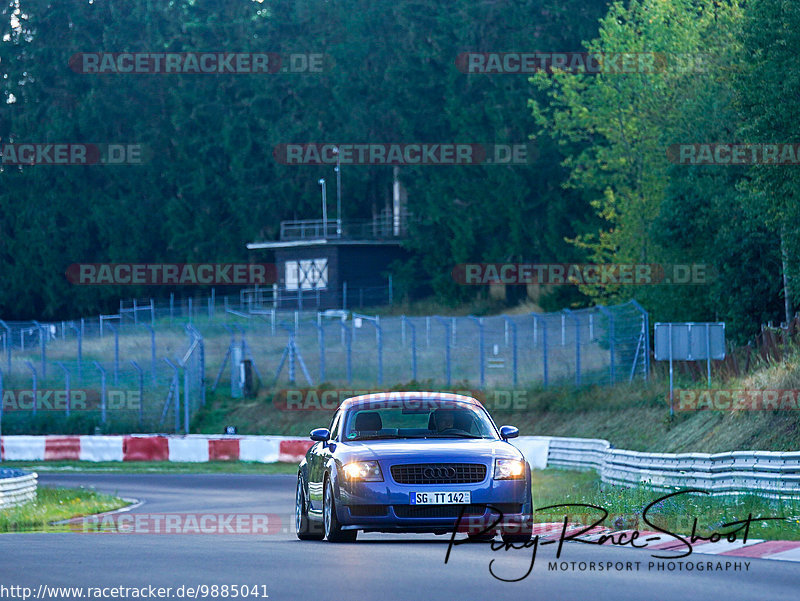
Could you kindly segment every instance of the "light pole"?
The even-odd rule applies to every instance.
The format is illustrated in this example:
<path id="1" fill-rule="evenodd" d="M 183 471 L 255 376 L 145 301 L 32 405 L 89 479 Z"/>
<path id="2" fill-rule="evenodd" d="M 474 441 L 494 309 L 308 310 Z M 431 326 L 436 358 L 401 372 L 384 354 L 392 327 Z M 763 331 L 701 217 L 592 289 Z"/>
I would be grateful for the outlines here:
<path id="1" fill-rule="evenodd" d="M 337 164 L 335 168 L 337 179 L 337 238 L 341 238 L 341 180 L 340 157 L 339 147 L 335 147 L 333 151 L 337 158 Z"/>
<path id="2" fill-rule="evenodd" d="M 326 183 L 324 178 L 320 178 L 318 182 L 321 186 L 322 192 L 322 203 L 323 225 L 323 238 L 327 239 L 327 219 L 326 196 Z"/>

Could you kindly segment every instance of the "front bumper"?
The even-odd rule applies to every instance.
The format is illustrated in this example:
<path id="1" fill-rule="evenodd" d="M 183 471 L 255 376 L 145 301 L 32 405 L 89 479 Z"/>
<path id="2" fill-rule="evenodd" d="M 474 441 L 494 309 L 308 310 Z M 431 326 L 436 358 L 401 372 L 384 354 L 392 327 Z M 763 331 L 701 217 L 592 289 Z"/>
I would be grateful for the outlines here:
<path id="1" fill-rule="evenodd" d="M 374 482 L 340 482 L 338 499 L 336 504 L 337 516 L 344 529 L 357 529 L 367 531 L 428 532 L 457 531 L 475 534 L 485 531 L 493 531 L 498 528 L 505 532 L 519 531 L 532 521 L 532 510 L 529 479 L 525 478 L 517 480 L 496 480 L 488 477 L 482 482 L 473 484 L 417 485 L 398 484 L 392 481 Z M 450 492 L 469 491 L 471 495 L 471 504 L 467 506 L 449 505 L 410 505 L 410 498 L 414 492 L 435 491 Z"/>

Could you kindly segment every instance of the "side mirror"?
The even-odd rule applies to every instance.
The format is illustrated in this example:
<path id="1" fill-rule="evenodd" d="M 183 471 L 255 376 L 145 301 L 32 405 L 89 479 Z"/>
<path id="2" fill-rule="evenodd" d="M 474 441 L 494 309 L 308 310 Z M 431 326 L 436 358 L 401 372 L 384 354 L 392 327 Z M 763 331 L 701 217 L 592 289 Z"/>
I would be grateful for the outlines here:
<path id="1" fill-rule="evenodd" d="M 516 427 L 509 425 L 505 425 L 500 428 L 500 433 L 501 437 L 505 440 L 512 438 L 515 438 L 519 436 L 519 431 Z"/>
<path id="2" fill-rule="evenodd" d="M 313 441 L 318 441 L 325 442 L 330 439 L 330 431 L 326 428 L 319 428 L 311 431 L 310 434 L 310 439 Z"/>

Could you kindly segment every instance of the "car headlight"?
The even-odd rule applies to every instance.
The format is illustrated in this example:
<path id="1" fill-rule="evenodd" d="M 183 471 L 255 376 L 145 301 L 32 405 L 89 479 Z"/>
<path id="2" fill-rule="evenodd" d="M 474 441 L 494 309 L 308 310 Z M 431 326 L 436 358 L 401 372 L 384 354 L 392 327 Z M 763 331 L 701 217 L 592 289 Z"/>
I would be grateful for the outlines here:
<path id="1" fill-rule="evenodd" d="M 378 461 L 365 461 L 346 464 L 343 469 L 345 477 L 350 480 L 371 481 L 383 481 L 382 473 Z"/>
<path id="2" fill-rule="evenodd" d="M 525 465 L 523 461 L 511 459 L 496 459 L 495 462 L 494 479 L 520 479 L 525 477 Z"/>

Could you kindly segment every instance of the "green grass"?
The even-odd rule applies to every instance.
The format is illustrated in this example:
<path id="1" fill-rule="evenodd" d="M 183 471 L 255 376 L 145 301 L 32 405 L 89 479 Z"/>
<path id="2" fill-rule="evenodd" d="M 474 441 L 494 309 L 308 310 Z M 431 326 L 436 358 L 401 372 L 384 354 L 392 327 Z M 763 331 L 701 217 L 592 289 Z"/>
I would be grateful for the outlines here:
<path id="1" fill-rule="evenodd" d="M 0 465 L 7 468 L 16 468 L 39 472 L 104 472 L 127 473 L 217 473 L 250 474 L 297 474 L 297 463 L 265 463 L 238 461 L 213 461 L 200 463 L 190 462 L 162 462 L 156 461 L 112 462 L 64 461 L 35 462 L 31 461 L 3 461 Z"/>
<path id="2" fill-rule="evenodd" d="M 0 533 L 41 531 L 48 532 L 60 532 L 69 531 L 68 525 L 52 525 L 53 522 L 119 509 L 128 505 L 126 501 L 117 497 L 82 488 L 74 489 L 39 487 L 36 500 L 17 506 L 0 510 Z"/>
<path id="3" fill-rule="evenodd" d="M 751 495 L 706 495 L 691 493 L 670 498 L 656 505 L 648 511 L 648 518 L 652 523 L 678 534 L 691 534 L 694 517 L 698 518 L 697 534 L 708 537 L 713 531 L 730 532 L 736 527 L 722 528 L 723 524 L 753 517 L 785 517 L 788 521 L 754 522 L 750 529 L 748 539 L 786 540 L 800 540 L 800 499 L 789 500 L 767 499 Z M 630 488 L 602 483 L 598 474 L 592 471 L 583 472 L 550 469 L 533 471 L 534 508 L 560 504 L 589 504 L 602 507 L 610 513 L 603 525 L 613 529 L 655 530 L 643 521 L 642 513 L 650 503 L 668 494 L 655 491 L 645 486 Z M 580 507 L 548 509 L 535 515 L 537 522 L 561 522 L 568 513 L 571 521 L 589 525 L 602 516 L 601 511 Z"/>
<path id="4" fill-rule="evenodd" d="M 706 411 L 677 413 L 673 419 L 669 418 L 666 381 L 658 380 L 648 383 L 600 387 L 520 390 L 526 407 L 516 410 L 489 409 L 497 424 L 511 424 L 519 427 L 521 435 L 559 436 L 608 439 L 615 448 L 654 452 L 705 452 L 710 453 L 743 450 L 791 451 L 800 449 L 800 412 L 784 411 Z M 191 430 L 196 433 L 219 434 L 228 425 L 236 425 L 241 434 L 274 434 L 307 437 L 310 430 L 317 427 L 327 427 L 334 412 L 329 410 L 288 411 L 273 403 L 273 391 L 263 390 L 253 399 L 233 399 L 221 392 L 209 395 L 206 406 L 193 418 Z M 443 389 L 424 382 L 392 387 L 392 389 Z M 800 384 L 778 380 L 772 387 L 800 388 Z M 725 384 L 730 388 L 755 388 L 748 381 Z M 679 381 L 676 386 L 700 388 L 706 385 Z M 459 391 L 470 387 L 455 385 L 452 390 Z"/>

